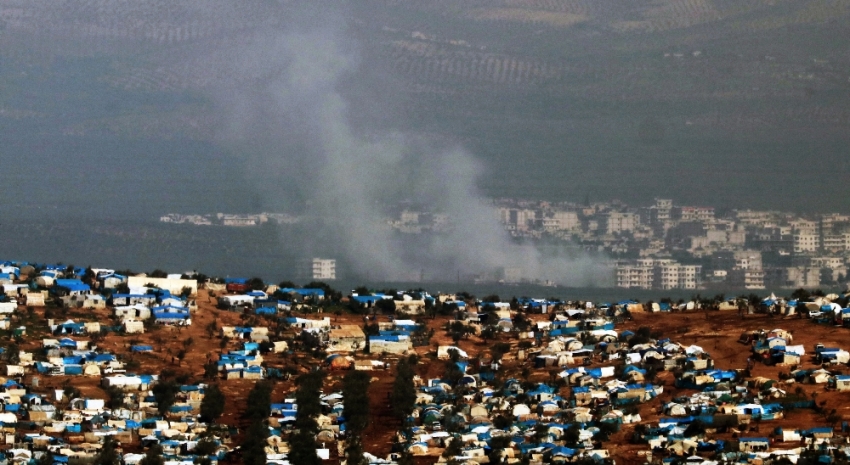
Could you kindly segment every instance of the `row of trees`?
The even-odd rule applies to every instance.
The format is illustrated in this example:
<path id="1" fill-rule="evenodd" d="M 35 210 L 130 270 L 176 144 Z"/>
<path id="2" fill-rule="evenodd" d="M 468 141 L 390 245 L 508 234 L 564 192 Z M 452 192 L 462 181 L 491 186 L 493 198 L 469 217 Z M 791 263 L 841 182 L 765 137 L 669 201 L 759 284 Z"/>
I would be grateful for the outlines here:
<path id="1" fill-rule="evenodd" d="M 402 429 L 406 437 L 410 438 L 410 425 L 407 420 L 413 411 L 415 406 L 416 398 L 416 391 L 414 381 L 415 372 L 414 368 L 418 361 L 418 356 L 414 354 L 406 358 L 400 359 L 397 366 L 397 371 L 390 396 L 393 414 L 397 418 L 402 421 Z M 403 449 L 398 460 L 399 465 L 411 465 L 414 463 L 412 454 Z"/>
<path id="2" fill-rule="evenodd" d="M 351 371 L 343 378 L 343 392 L 344 406 L 343 415 L 346 420 L 346 447 L 345 452 L 347 465 L 367 465 L 368 463 L 363 454 L 362 434 L 368 425 L 370 409 L 368 391 L 370 377 L 365 371 Z"/>
<path id="3" fill-rule="evenodd" d="M 301 375 L 295 380 L 298 387 L 295 393 L 295 399 L 298 406 L 294 424 L 295 431 L 290 437 L 290 451 L 288 457 L 291 463 L 302 465 L 320 465 L 321 461 L 316 452 L 316 436 L 318 432 L 318 424 L 315 418 L 321 413 L 320 392 L 322 388 L 323 372 L 317 371 Z"/>
<path id="4" fill-rule="evenodd" d="M 417 355 L 411 355 L 410 357 L 400 359 L 397 366 L 397 372 L 391 393 L 391 402 L 394 416 L 404 422 L 412 412 L 414 408 L 416 399 L 416 392 L 414 382 L 414 367 L 417 362 Z"/>
<path id="5" fill-rule="evenodd" d="M 267 460 L 265 449 L 269 435 L 268 418 L 271 412 L 271 403 L 272 383 L 267 380 L 257 381 L 247 397 L 247 405 L 242 417 L 250 422 L 245 438 L 242 444 L 242 462 L 246 465 L 265 465 Z"/>
<path id="6" fill-rule="evenodd" d="M 321 412 L 320 394 L 323 380 L 323 373 L 319 371 L 301 375 L 296 381 L 295 401 L 299 407 L 296 415 L 293 433 L 290 437 L 290 459 L 294 464 L 319 465 L 321 461 L 316 453 L 316 437 L 319 431 L 316 418 Z M 344 415 L 346 419 L 347 445 L 345 452 L 347 463 L 354 465 L 365 465 L 362 436 L 370 420 L 369 384 L 371 379 L 365 371 L 351 371 L 343 378 Z M 269 380 L 257 381 L 249 393 L 243 417 L 250 423 L 241 448 L 243 465 L 264 465 L 267 459 L 265 449 L 269 435 L 268 418 L 271 412 L 271 397 L 273 385 Z M 409 428 L 406 420 L 413 411 L 416 399 L 414 380 L 417 355 L 399 360 L 396 376 L 390 396 L 394 416 L 402 421 L 403 428 Z M 201 416 L 204 421 L 213 422 L 222 415 L 226 402 L 226 397 L 217 384 L 207 386 L 201 406 Z M 180 384 L 167 372 L 166 377 L 153 389 L 161 413 L 166 413 L 173 404 Z M 96 461 L 97 465 L 118 465 L 118 456 L 115 442 L 109 437 Z M 163 465 L 162 448 L 154 445 L 147 453 L 142 465 Z M 196 451 L 204 462 L 209 460 L 205 457 L 215 452 L 216 444 L 210 440 L 205 440 L 198 444 L 204 450 Z M 403 454 L 403 462 L 411 463 L 409 454 Z"/>

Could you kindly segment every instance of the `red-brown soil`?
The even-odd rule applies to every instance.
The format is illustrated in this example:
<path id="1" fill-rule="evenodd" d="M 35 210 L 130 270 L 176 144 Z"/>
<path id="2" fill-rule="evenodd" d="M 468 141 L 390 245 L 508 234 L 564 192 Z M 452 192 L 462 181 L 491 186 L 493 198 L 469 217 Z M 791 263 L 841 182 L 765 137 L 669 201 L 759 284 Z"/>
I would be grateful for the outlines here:
<path id="1" fill-rule="evenodd" d="M 684 345 L 697 344 L 710 353 L 717 368 L 730 369 L 745 368 L 750 347 L 737 342 L 740 332 L 747 330 L 783 328 L 792 332 L 794 345 L 803 344 L 810 354 L 815 343 L 847 348 L 850 337 L 850 330 L 815 324 L 806 319 L 771 317 L 764 315 L 746 315 L 743 319 L 735 312 L 697 312 L 652 314 L 640 312 L 633 315 L 633 319 L 617 327 L 619 331 L 647 326 Z M 236 348 L 239 342 L 233 340 L 223 350 L 218 332 L 210 338 L 204 329 L 215 320 L 218 326 L 247 324 L 240 314 L 215 309 L 214 302 L 205 290 L 199 290 L 198 307 L 190 327 L 178 328 L 163 327 L 140 335 L 109 334 L 97 344 L 126 360 L 138 361 L 135 372 L 157 374 L 166 369 L 188 374 L 195 381 L 203 380 L 203 365 L 210 359 L 215 359 L 221 351 Z M 371 372 L 373 379 L 370 389 L 372 421 L 363 435 L 365 449 L 381 458 L 389 453 L 399 422 L 392 417 L 388 399 L 395 373 L 394 369 Z M 440 317 L 426 320 L 435 333 L 430 346 L 417 348 L 421 361 L 415 370 L 424 379 L 439 377 L 443 371 L 443 363 L 435 359 L 434 352 L 438 345 L 454 343 L 442 329 L 449 318 Z M 254 382 L 250 380 L 218 380 L 228 399 L 222 422 L 231 426 L 245 428 L 241 418 L 247 395 Z M 85 395 L 105 398 L 106 394 L 99 385 L 100 377 L 70 376 L 40 376 L 40 390 L 62 387 L 66 383 L 77 387 Z M 643 463 L 644 458 L 637 453 L 648 449 L 646 445 L 631 445 L 627 443 L 634 427 L 626 424 L 606 445 L 619 463 Z M 762 422 L 759 433 L 745 433 L 764 436 L 776 427 L 801 428 L 824 425 L 823 417 L 809 410 L 797 410 L 781 420 Z M 850 403 L 845 402 L 850 394 L 826 391 L 824 385 L 800 385 L 807 397 L 817 392 L 817 401 L 828 412 L 833 409 L 843 418 L 850 419 Z M 293 367 L 302 373 L 322 362 L 299 352 L 296 356 L 275 353 L 265 356 L 266 365 L 279 368 Z M 665 392 L 660 398 L 639 407 L 644 424 L 658 420 L 658 406 L 675 396 L 671 373 L 660 373 L 657 380 L 665 385 Z M 535 369 L 527 362 L 518 362 L 507 355 L 502 377 L 520 377 L 523 367 L 530 370 L 529 381 L 551 381 L 552 369 Z M 61 313 L 53 309 L 55 319 L 96 320 L 109 325 L 111 310 Z M 457 344 L 473 358 L 485 353 L 496 341 L 484 341 L 476 336 L 468 336 Z M 780 371 L 789 372 L 789 367 L 772 367 L 756 364 L 751 375 L 777 379 Z M 273 401 L 281 401 L 292 393 L 294 387 L 291 381 L 278 381 L 275 386 Z M 38 349 L 45 334 L 33 331 L 26 336 L 22 348 L 28 350 Z M 338 388 L 344 372 L 328 372 L 325 393 Z M 130 354 L 130 344 L 151 344 L 156 350 L 151 354 Z M 340 324 L 362 324 L 362 316 L 346 315 L 330 317 Z M 807 354 L 800 368 L 816 368 Z M 510 342 L 516 347 L 517 340 L 503 333 L 498 340 Z M 434 463 L 437 457 L 418 458 L 417 463 Z M 187 346 L 186 357 L 181 362 L 175 355 Z M 258 324 L 274 328 L 274 322 L 258 320 Z M 34 318 L 43 319 L 43 309 L 37 309 Z M 532 315 L 533 320 L 544 319 L 547 315 Z M 786 390 L 793 392 L 797 385 L 789 385 Z M 237 435 L 232 445 L 238 444 L 241 438 Z M 190 337 L 193 344 L 183 346 Z M 334 454 L 336 447 L 329 445 Z"/>

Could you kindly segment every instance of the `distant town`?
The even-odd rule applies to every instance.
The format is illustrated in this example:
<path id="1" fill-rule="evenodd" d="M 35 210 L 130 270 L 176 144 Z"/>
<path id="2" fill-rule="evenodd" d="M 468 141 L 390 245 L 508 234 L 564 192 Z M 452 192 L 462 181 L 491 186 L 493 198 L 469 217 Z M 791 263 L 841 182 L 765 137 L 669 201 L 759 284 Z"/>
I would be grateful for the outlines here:
<path id="1" fill-rule="evenodd" d="M 777 211 L 733 210 L 718 215 L 714 207 L 678 205 L 671 199 L 656 199 L 653 205 L 638 207 L 618 201 L 582 203 L 498 199 L 494 201 L 494 211 L 509 234 L 518 240 L 552 243 L 568 243 L 599 254 L 610 266 L 617 287 L 650 290 L 694 289 L 721 289 L 814 288 L 845 285 L 847 278 L 847 263 L 850 256 L 850 215 L 835 213 L 808 215 Z M 181 215 L 172 213 L 160 217 L 161 222 L 182 224 L 251 227 L 268 223 L 295 224 L 302 220 L 298 216 L 282 213 Z M 390 227 L 404 234 L 440 233 L 451 228 L 451 218 L 442 213 L 403 207 L 395 216 L 386 218 L 383 227 Z M 503 282 L 523 282 L 523 270 L 508 267 L 498 273 Z M 335 279 L 324 274 L 322 279 Z"/>
<path id="2" fill-rule="evenodd" d="M 271 222 L 279 224 L 292 224 L 298 222 L 298 218 L 294 216 L 282 213 L 237 214 L 227 214 L 223 213 L 211 214 L 192 214 L 188 215 L 171 213 L 160 217 L 159 221 L 164 223 L 189 224 L 204 226 L 216 225 L 234 227 L 246 227 L 257 226 Z"/>

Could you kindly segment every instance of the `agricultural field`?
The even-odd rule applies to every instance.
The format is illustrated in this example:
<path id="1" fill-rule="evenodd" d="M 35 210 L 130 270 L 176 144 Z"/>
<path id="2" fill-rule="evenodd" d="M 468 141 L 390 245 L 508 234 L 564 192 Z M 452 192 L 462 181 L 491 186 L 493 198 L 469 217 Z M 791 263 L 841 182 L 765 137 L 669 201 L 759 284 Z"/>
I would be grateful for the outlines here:
<path id="1" fill-rule="evenodd" d="M 237 123 L 241 101 L 230 101 L 234 89 L 273 92 L 274 67 L 286 70 L 288 39 L 303 48 L 327 41 L 345 52 L 350 68 L 338 87 L 353 124 L 367 132 L 402 132 L 462 146 L 483 161 L 493 182 L 482 187 L 486 194 L 568 198 L 607 195 L 607 176 L 651 175 L 655 172 L 598 163 L 628 153 L 641 160 L 661 158 L 659 177 L 675 178 L 676 153 L 700 163 L 706 158 L 743 160 L 742 171 L 768 169 L 800 156 L 799 147 L 816 144 L 824 166 L 845 165 L 843 149 L 850 124 L 850 60 L 839 38 L 850 35 L 847 3 L 823 0 L 661 0 L 646 2 L 571 0 L 357 0 L 335 11 L 304 11 L 297 2 L 244 2 L 238 9 L 227 3 L 149 1 L 128 8 L 124 2 L 108 0 L 52 3 L 0 0 L 0 58 L 0 120 L 16 125 L 18 135 L 204 141 L 220 144 Z M 529 168 L 540 182 L 518 188 L 508 174 Z M 740 188 L 718 176 L 710 200 L 721 204 L 726 191 Z M 661 194 L 645 183 L 632 183 L 629 194 L 648 199 Z M 769 166 L 749 162 L 765 153 L 774 153 L 780 161 Z M 640 130 L 648 125 L 663 128 L 662 137 L 646 137 Z M 730 141 L 738 141 L 746 157 L 738 157 L 729 151 Z M 773 171 L 786 184 L 795 182 L 791 173 Z M 811 183 L 831 173 L 811 172 Z"/>

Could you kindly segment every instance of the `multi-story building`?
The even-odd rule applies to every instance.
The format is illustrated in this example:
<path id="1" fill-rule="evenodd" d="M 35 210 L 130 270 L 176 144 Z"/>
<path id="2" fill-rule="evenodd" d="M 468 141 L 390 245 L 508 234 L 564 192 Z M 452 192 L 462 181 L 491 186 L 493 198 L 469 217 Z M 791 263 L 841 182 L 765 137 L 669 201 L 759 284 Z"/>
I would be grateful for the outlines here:
<path id="1" fill-rule="evenodd" d="M 823 268 L 838 269 L 844 266 L 844 260 L 842 257 L 832 256 L 819 256 L 817 257 L 808 257 L 806 265 L 812 267 L 819 268 Z"/>
<path id="2" fill-rule="evenodd" d="M 680 265 L 679 276 L 679 281 L 678 288 L 683 289 L 700 289 L 702 286 L 702 265 Z"/>
<path id="3" fill-rule="evenodd" d="M 820 217 L 820 230 L 823 235 L 843 231 L 850 227 L 850 216 L 836 213 L 825 214 Z"/>
<path id="4" fill-rule="evenodd" d="M 746 237 L 746 242 L 750 247 L 758 249 L 762 251 L 791 252 L 794 246 L 794 241 L 792 233 L 792 228 L 789 226 L 770 226 L 766 227 L 755 227 L 750 229 Z"/>
<path id="5" fill-rule="evenodd" d="M 537 217 L 537 212 L 532 209 L 505 208 L 504 207 L 499 209 L 500 220 L 509 230 L 524 231 L 528 230 L 533 225 L 535 220 Z"/>
<path id="6" fill-rule="evenodd" d="M 822 247 L 824 251 L 833 252 L 844 252 L 850 250 L 850 233 L 841 233 L 839 234 L 824 234 L 822 238 Z"/>
<path id="7" fill-rule="evenodd" d="M 743 250 L 739 251 L 735 251 L 733 255 L 734 261 L 733 268 L 736 268 L 746 270 L 761 270 L 763 267 L 762 256 L 761 252 L 752 250 Z"/>
<path id="8" fill-rule="evenodd" d="M 672 199 L 660 199 L 656 198 L 654 206 L 650 208 L 650 221 L 655 224 L 664 223 L 668 222 L 671 218 L 671 213 L 673 206 Z"/>
<path id="9" fill-rule="evenodd" d="M 609 212 L 603 215 L 604 223 L 605 233 L 610 234 L 618 233 L 628 231 L 633 231 L 640 224 L 638 215 L 630 212 Z"/>
<path id="10" fill-rule="evenodd" d="M 679 282 L 679 271 L 680 265 L 678 264 L 661 264 L 653 268 L 653 275 L 654 279 L 653 286 L 655 288 L 665 290 L 678 288 Z"/>
<path id="11" fill-rule="evenodd" d="M 728 231 L 721 229 L 716 229 L 712 228 L 705 231 L 707 242 L 709 243 L 724 244 L 728 241 Z"/>
<path id="12" fill-rule="evenodd" d="M 789 222 L 793 230 L 794 234 L 810 234 L 817 235 L 820 230 L 820 223 L 816 221 L 809 220 L 801 218 L 797 218 Z"/>
<path id="13" fill-rule="evenodd" d="M 715 220 L 715 209 L 712 207 L 702 207 L 683 206 L 673 209 L 673 215 L 674 219 L 682 221 L 694 221 L 709 222 Z"/>
<path id="14" fill-rule="evenodd" d="M 581 228 L 581 222 L 578 215 L 575 211 L 563 211 L 559 210 L 557 211 L 547 212 L 537 221 L 544 231 L 579 231 Z"/>
<path id="15" fill-rule="evenodd" d="M 785 268 L 786 274 L 785 284 L 787 287 L 804 288 L 815 288 L 820 286 L 821 271 L 820 268 L 810 267 L 790 267 Z"/>
<path id="16" fill-rule="evenodd" d="M 527 278 L 522 267 L 505 267 L 500 270 L 499 276 L 500 280 L 506 283 L 518 283 L 522 281 Z"/>
<path id="17" fill-rule="evenodd" d="M 336 280 L 336 260 L 334 259 L 313 258 L 311 262 L 311 275 L 313 280 Z"/>
<path id="18" fill-rule="evenodd" d="M 653 289 L 654 273 L 651 259 L 642 259 L 631 263 L 618 265 L 616 269 L 617 283 L 618 287 L 626 288 L 647 289 Z"/>
<path id="19" fill-rule="evenodd" d="M 808 232 L 798 232 L 793 235 L 793 252 L 797 254 L 814 253 L 818 251 L 819 247 L 819 234 Z"/>
<path id="20" fill-rule="evenodd" d="M 558 227 L 562 230 L 578 230 L 581 226 L 581 222 L 576 211 L 555 211 L 551 214 L 551 218 L 558 221 Z"/>
<path id="21" fill-rule="evenodd" d="M 626 288 L 657 289 L 667 290 L 672 289 L 699 289 L 702 284 L 702 267 L 698 265 L 684 265 L 670 259 L 641 259 L 631 262 L 620 263 L 617 267 L 617 286 Z"/>
<path id="22" fill-rule="evenodd" d="M 753 226 L 762 227 L 775 225 L 780 215 L 778 212 L 770 211 L 738 210 L 734 214 L 735 219 L 741 226 Z"/>
<path id="23" fill-rule="evenodd" d="M 731 287 L 746 289 L 765 289 L 765 272 L 761 269 L 748 269 L 736 268 L 728 272 L 727 282 Z"/>

